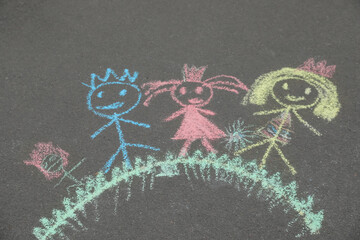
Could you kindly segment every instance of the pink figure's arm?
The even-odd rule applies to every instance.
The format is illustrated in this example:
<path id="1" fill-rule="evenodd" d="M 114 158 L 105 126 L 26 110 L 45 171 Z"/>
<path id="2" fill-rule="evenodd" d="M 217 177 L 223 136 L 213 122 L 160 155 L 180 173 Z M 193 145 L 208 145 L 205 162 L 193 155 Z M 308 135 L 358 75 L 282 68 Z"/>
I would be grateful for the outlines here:
<path id="1" fill-rule="evenodd" d="M 216 115 L 216 113 L 210 110 L 204 109 L 198 109 L 198 111 L 206 115 L 208 115 L 212 116 Z"/>
<path id="2" fill-rule="evenodd" d="M 180 116 L 185 113 L 185 109 L 181 109 L 177 111 L 172 114 L 172 115 L 165 119 L 164 120 L 164 121 L 168 122 L 166 121 L 170 121 Z"/>

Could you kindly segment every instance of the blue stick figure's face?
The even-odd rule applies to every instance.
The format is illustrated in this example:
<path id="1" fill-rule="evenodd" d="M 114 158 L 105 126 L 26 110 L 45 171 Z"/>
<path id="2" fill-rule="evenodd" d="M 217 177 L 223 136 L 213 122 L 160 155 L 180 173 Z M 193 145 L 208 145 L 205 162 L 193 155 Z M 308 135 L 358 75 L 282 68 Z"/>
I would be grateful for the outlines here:
<path id="1" fill-rule="evenodd" d="M 141 97 L 141 93 L 139 88 L 135 85 L 127 83 L 117 82 L 110 82 L 101 84 L 94 89 L 89 92 L 88 97 L 88 106 L 91 111 L 100 116 L 110 118 L 116 116 L 120 116 L 129 112 L 133 109 L 139 104 Z"/>

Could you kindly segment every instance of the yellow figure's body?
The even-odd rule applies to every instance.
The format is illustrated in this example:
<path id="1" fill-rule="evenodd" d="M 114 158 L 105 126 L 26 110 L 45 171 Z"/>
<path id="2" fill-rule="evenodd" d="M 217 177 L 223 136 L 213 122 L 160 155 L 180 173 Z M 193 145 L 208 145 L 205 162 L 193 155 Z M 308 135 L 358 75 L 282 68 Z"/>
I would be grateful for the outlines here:
<path id="1" fill-rule="evenodd" d="M 251 145 L 236 152 L 237 153 L 234 154 L 239 155 L 253 148 L 261 146 L 267 144 L 269 144 L 261 160 L 259 167 L 262 168 L 265 166 L 268 156 L 274 147 L 278 154 L 288 167 L 290 170 L 292 174 L 296 174 L 296 170 L 294 168 L 285 157 L 278 144 L 279 140 L 278 139 L 279 135 L 283 129 L 285 121 L 287 120 L 287 117 L 289 113 L 292 109 L 289 107 L 285 109 L 279 109 L 279 111 L 274 111 L 270 113 L 269 112 L 271 111 L 265 112 L 258 112 L 253 114 L 256 115 L 265 115 L 282 111 L 282 115 L 285 116 L 282 120 L 274 136 L 263 140 L 257 143 Z"/>
<path id="2" fill-rule="evenodd" d="M 249 102 L 258 105 L 264 105 L 270 96 L 282 107 L 278 109 L 262 111 L 254 113 L 254 115 L 268 115 L 281 113 L 283 117 L 274 136 L 265 139 L 257 143 L 248 146 L 236 152 L 235 155 L 239 155 L 254 148 L 267 144 L 269 144 L 261 160 L 259 167 L 264 167 L 271 150 L 275 149 L 278 154 L 287 166 L 292 174 L 296 174 L 296 170 L 285 157 L 279 145 L 279 135 L 283 129 L 288 115 L 292 115 L 318 136 L 322 134 L 302 118 L 298 111 L 302 109 L 308 109 L 312 110 L 314 115 L 324 119 L 330 121 L 337 115 L 340 108 L 335 85 L 322 75 L 317 72 L 320 72 L 329 77 L 330 74 L 323 61 L 321 66 L 315 65 L 313 59 L 309 59 L 305 64 L 303 69 L 285 68 L 261 76 L 256 80 L 251 89 L 245 97 L 243 104 L 245 105 Z M 331 65 L 329 68 L 334 71 L 335 67 Z M 294 94 L 295 90 L 303 92 Z M 314 72 L 311 71 L 314 67 Z"/>

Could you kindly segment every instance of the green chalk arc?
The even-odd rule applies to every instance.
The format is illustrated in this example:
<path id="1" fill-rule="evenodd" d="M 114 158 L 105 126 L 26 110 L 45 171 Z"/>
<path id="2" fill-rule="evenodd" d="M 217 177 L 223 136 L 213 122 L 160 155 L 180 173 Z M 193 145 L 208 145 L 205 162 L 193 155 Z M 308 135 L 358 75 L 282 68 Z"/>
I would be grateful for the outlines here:
<path id="1" fill-rule="evenodd" d="M 75 222 L 81 229 L 87 229 L 78 218 L 79 213 L 86 215 L 85 207 L 89 204 L 95 204 L 97 210 L 98 199 L 101 194 L 108 190 L 114 189 L 122 183 L 128 184 L 128 195 L 127 200 L 129 200 L 131 195 L 131 186 L 133 179 L 137 177 L 143 180 L 142 190 L 144 191 L 146 183 L 146 179 L 150 176 L 150 189 L 152 189 L 156 178 L 180 176 L 183 171 L 191 182 L 191 171 L 195 178 L 211 181 L 213 179 L 226 182 L 237 187 L 239 191 L 242 185 L 246 189 L 250 195 L 256 186 L 258 196 L 265 194 L 270 203 L 271 208 L 278 205 L 283 205 L 286 213 L 290 210 L 294 210 L 298 214 L 289 224 L 289 226 L 295 222 L 301 220 L 303 227 L 303 231 L 296 236 L 300 237 L 307 233 L 314 234 L 318 234 L 321 227 L 324 215 L 322 209 L 316 213 L 313 210 L 313 196 L 309 196 L 305 199 L 300 199 L 297 194 L 297 183 L 294 181 L 286 185 L 283 184 L 279 173 L 270 176 L 265 169 L 259 169 L 255 160 L 249 162 L 245 162 L 239 157 L 230 158 L 227 154 L 218 157 L 214 154 L 203 156 L 201 152 L 197 151 L 192 156 L 186 157 L 179 157 L 170 153 L 167 154 L 164 161 L 158 161 L 154 156 L 148 156 L 146 160 L 139 158 L 135 158 L 135 167 L 131 170 L 124 170 L 118 167 L 113 168 L 110 180 L 107 180 L 105 175 L 101 172 L 96 176 L 90 176 L 84 179 L 82 185 L 78 186 L 73 194 L 63 199 L 63 210 L 57 209 L 53 209 L 52 216 L 48 218 L 44 217 L 40 219 L 41 227 L 35 227 L 32 232 L 38 239 L 43 240 L 52 239 L 57 237 L 69 239 L 63 232 L 64 228 L 68 226 L 76 229 L 73 224 Z"/>

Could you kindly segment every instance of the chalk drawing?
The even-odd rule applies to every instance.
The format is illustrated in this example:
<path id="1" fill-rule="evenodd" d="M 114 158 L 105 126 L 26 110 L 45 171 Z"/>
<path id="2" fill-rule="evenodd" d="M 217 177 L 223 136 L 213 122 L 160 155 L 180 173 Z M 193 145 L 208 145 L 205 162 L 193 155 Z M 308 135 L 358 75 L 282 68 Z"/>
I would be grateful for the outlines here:
<path id="1" fill-rule="evenodd" d="M 286 68 L 265 74 L 256 79 L 250 90 L 245 97 L 243 103 L 245 105 L 249 103 L 259 105 L 265 105 L 270 96 L 281 106 L 277 109 L 262 111 L 254 113 L 254 115 L 261 115 L 280 114 L 279 116 L 271 120 L 267 126 L 259 131 L 265 139 L 241 149 L 234 154 L 239 155 L 251 149 L 267 144 L 269 144 L 261 160 L 260 167 L 264 167 L 267 159 L 272 149 L 275 149 L 278 154 L 290 170 L 292 174 L 296 174 L 296 170 L 290 163 L 281 150 L 279 144 L 284 145 L 289 142 L 292 131 L 290 131 L 292 114 L 297 119 L 316 135 L 320 136 L 322 134 L 301 117 L 298 111 L 307 109 L 311 110 L 314 115 L 325 120 L 330 121 L 337 116 L 340 109 L 336 87 L 328 78 L 332 77 L 335 71 L 335 65 L 331 66 L 326 66 L 326 61 L 321 61 L 315 64 L 314 58 L 311 58 L 302 65 L 296 69 L 292 68 Z M 303 91 L 295 93 L 300 90 Z"/>
<path id="2" fill-rule="evenodd" d="M 227 144 L 225 146 L 228 151 L 237 151 L 242 148 L 245 148 L 247 144 L 252 144 L 254 139 L 258 137 L 254 130 L 252 128 L 255 126 L 251 125 L 245 125 L 244 121 L 239 119 L 240 120 L 237 120 L 232 124 L 225 128 L 226 136 L 223 141 Z"/>
<path id="3" fill-rule="evenodd" d="M 23 161 L 27 165 L 32 165 L 36 167 L 43 173 L 45 177 L 49 180 L 60 177 L 64 173 L 64 169 L 68 164 L 68 159 L 69 153 L 58 147 L 53 146 L 52 142 L 46 143 L 40 142 L 35 144 L 35 148 L 30 154 L 30 160 Z"/>
<path id="4" fill-rule="evenodd" d="M 95 74 L 91 74 L 91 85 L 83 84 L 90 88 L 87 98 L 88 109 L 99 116 L 110 120 L 109 122 L 97 130 L 91 137 L 93 139 L 107 128 L 113 125 L 115 126 L 118 133 L 119 142 L 119 146 L 117 150 L 105 164 L 102 169 L 105 173 L 109 171 L 114 161 L 118 156 L 121 153 L 127 168 L 133 168 L 128 155 L 127 147 L 135 147 L 159 151 L 159 148 L 141 144 L 133 143 L 126 143 L 120 123 L 122 122 L 131 124 L 145 128 L 150 128 L 149 124 L 142 123 L 122 118 L 122 116 L 130 112 L 139 104 L 141 97 L 141 93 L 139 87 L 134 83 L 138 75 L 137 71 L 132 75 L 130 74 L 128 69 L 124 69 L 124 73 L 120 78 L 112 69 L 108 68 L 104 77 L 102 78 Z M 100 85 L 97 85 L 96 80 L 100 81 Z"/>
<path id="5" fill-rule="evenodd" d="M 32 165 L 38 168 L 44 175 L 48 180 L 53 180 L 51 179 L 62 177 L 58 183 L 54 187 L 54 188 L 58 186 L 65 178 L 67 178 L 73 181 L 77 184 L 80 184 L 80 181 L 75 178 L 71 173 L 73 171 L 85 161 L 85 157 L 71 169 L 68 171 L 64 169 L 68 164 L 69 153 L 58 147 L 53 146 L 53 142 L 44 143 L 40 142 L 35 144 L 35 148 L 30 155 L 31 159 L 23 162 L 27 165 Z"/>
<path id="6" fill-rule="evenodd" d="M 68 178 L 75 182 L 75 186 L 76 185 L 82 184 L 81 183 L 81 181 L 77 180 L 72 174 L 71 176 L 71 172 L 72 172 L 78 167 L 85 161 L 85 158 L 82 159 L 82 160 L 78 162 L 75 166 L 68 171 L 65 171 L 64 169 L 64 174 L 62 178 L 60 180 L 54 187 L 54 188 L 58 186 L 65 178 Z M 67 187 L 67 191 L 69 191 L 69 188 L 73 186 L 74 186 L 74 185 L 70 185 L 72 186 Z"/>
<path id="7" fill-rule="evenodd" d="M 270 176 L 265 169 L 259 169 L 255 161 L 244 162 L 241 157 L 230 157 L 226 154 L 218 157 L 213 152 L 204 157 L 201 152 L 197 151 L 192 156 L 180 157 L 174 154 L 168 153 L 164 160 L 154 158 L 153 156 L 148 156 L 146 161 L 136 157 L 134 167 L 131 169 L 126 168 L 126 162 L 123 168 L 114 167 L 111 172 L 111 177 L 108 181 L 103 171 L 96 176 L 90 176 L 84 179 L 83 185 L 79 186 L 73 194 L 68 196 L 63 199 L 63 209 L 53 209 L 51 217 L 44 217 L 40 219 L 41 227 L 35 227 L 32 232 L 37 238 L 43 240 L 56 238 L 57 236 L 66 238 L 64 231 L 67 227 L 71 227 L 75 228 L 74 224 L 81 229 L 86 230 L 86 227 L 79 219 L 80 214 L 86 218 L 87 205 L 96 203 L 101 209 L 101 203 L 99 196 L 106 191 L 111 190 L 118 191 L 120 184 L 128 184 L 127 196 L 126 199 L 129 200 L 131 196 L 131 184 L 135 178 L 139 179 L 143 181 L 142 189 L 145 189 L 147 179 L 150 179 L 149 189 L 154 188 L 154 181 L 159 178 L 166 177 L 173 177 L 181 175 L 185 173 L 190 181 L 191 175 L 206 182 L 214 180 L 226 182 L 239 190 L 243 188 L 248 192 L 249 196 L 256 190 L 256 197 L 264 197 L 269 203 L 271 208 L 279 205 L 283 206 L 285 213 L 293 212 L 297 215 L 289 224 L 289 228 L 296 222 L 301 223 L 304 229 L 296 236 L 302 236 L 306 234 L 318 234 L 321 228 L 323 219 L 323 209 L 317 212 L 313 212 L 314 198 L 311 194 L 304 199 L 299 197 L 297 193 L 297 183 L 294 181 L 288 184 L 284 184 L 280 177 L 280 172 Z"/>
<path id="8" fill-rule="evenodd" d="M 217 113 L 203 108 L 213 99 L 214 89 L 224 90 L 232 93 L 239 94 L 239 89 L 248 90 L 246 86 L 238 79 L 232 76 L 220 75 L 202 81 L 203 74 L 207 67 L 205 66 L 199 68 L 193 67 L 189 68 L 185 63 L 183 70 L 183 80 L 157 81 L 143 84 L 142 87 L 146 90 L 145 95 L 148 96 L 144 103 L 145 107 L 149 105 L 151 99 L 162 93 L 169 92 L 173 100 L 182 107 L 163 121 L 170 121 L 184 115 L 182 123 L 172 139 L 175 140 L 185 140 L 184 144 L 180 152 L 180 156 L 185 156 L 188 152 L 190 145 L 196 140 L 200 139 L 202 144 L 208 152 L 216 152 L 209 140 L 213 140 L 225 137 L 227 135 L 203 115 L 213 116 Z"/>

